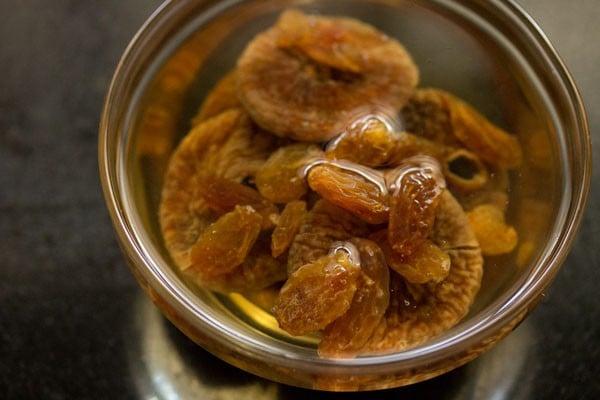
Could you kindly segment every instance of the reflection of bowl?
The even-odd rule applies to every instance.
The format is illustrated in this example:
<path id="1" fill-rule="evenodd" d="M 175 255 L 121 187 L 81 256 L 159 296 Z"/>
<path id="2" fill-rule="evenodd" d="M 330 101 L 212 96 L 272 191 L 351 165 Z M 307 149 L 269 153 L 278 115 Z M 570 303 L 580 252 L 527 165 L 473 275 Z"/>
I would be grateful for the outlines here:
<path id="1" fill-rule="evenodd" d="M 482 288 L 469 313 L 458 325 L 424 344 L 393 354 L 335 361 L 318 357 L 310 340 L 294 340 L 276 331 L 269 316 L 256 308 L 253 317 L 242 316 L 251 306 L 238 296 L 225 297 L 191 286 L 177 274 L 163 245 L 157 220 L 157 211 L 163 174 L 172 149 L 186 132 L 186 125 L 199 101 L 235 60 L 251 36 L 272 24 L 286 3 L 275 0 L 242 2 L 183 1 L 166 3 L 155 13 L 131 43 L 117 69 L 105 105 L 100 134 L 100 168 L 107 202 L 123 250 L 140 285 L 171 321 L 195 342 L 232 364 L 258 375 L 293 385 L 334 390 L 362 390 L 405 385 L 433 377 L 474 359 L 506 335 L 531 311 L 556 274 L 573 239 L 583 211 L 590 180 L 590 140 L 580 98 L 564 66 L 532 21 L 514 3 L 462 5 L 452 1 L 418 1 L 410 3 L 389 1 L 346 1 L 342 12 L 338 2 L 326 0 L 297 5 L 322 14 L 344 14 L 365 20 L 398 39 L 410 50 L 421 71 L 421 85 L 441 87 L 459 95 L 518 135 L 524 149 L 525 163 L 515 175 L 509 217 L 520 234 L 520 246 L 514 255 L 487 259 Z"/>

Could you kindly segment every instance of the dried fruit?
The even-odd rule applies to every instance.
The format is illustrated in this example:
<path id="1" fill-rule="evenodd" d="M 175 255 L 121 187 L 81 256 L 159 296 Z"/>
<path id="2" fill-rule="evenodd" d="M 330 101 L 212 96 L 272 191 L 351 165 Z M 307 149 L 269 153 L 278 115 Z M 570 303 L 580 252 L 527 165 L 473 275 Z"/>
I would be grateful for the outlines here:
<path id="1" fill-rule="evenodd" d="M 234 210 L 222 216 L 204 230 L 192 248 L 190 257 L 191 267 L 199 271 L 207 277 L 229 273 L 243 262 L 259 235 L 262 221 L 262 216 L 249 206 L 236 206 Z"/>
<path id="2" fill-rule="evenodd" d="M 378 167 L 386 164 L 398 141 L 398 136 L 402 134 L 394 131 L 395 127 L 393 121 L 385 115 L 369 114 L 358 119 L 346 130 L 328 145 L 325 154 L 326 158 L 337 160 L 345 160 L 369 167 Z"/>
<path id="3" fill-rule="evenodd" d="M 446 278 L 449 272 L 450 266 L 450 259 L 447 253 L 429 239 L 427 239 L 417 247 L 410 256 L 404 256 L 394 251 L 389 244 L 387 230 L 383 230 L 373 234 L 370 238 L 376 242 L 380 247 L 385 255 L 386 261 L 390 269 L 401 275 L 408 282 L 421 284 L 431 282 L 440 282 Z"/>
<path id="4" fill-rule="evenodd" d="M 287 203 L 283 210 L 276 226 L 272 234 L 271 251 L 273 257 L 277 257 L 286 251 L 291 244 L 299 230 L 302 223 L 307 213 L 306 206 L 306 202 L 298 200 Z"/>
<path id="5" fill-rule="evenodd" d="M 348 211 L 367 222 L 374 224 L 379 224 L 387 222 L 389 211 L 387 192 L 379 186 L 377 180 L 373 179 L 366 173 L 362 173 L 363 169 L 360 165 L 346 164 L 336 164 L 324 163 L 311 168 L 308 174 L 308 185 L 323 198 L 335 205 Z"/>
<path id="6" fill-rule="evenodd" d="M 260 291 L 286 279 L 287 273 L 285 264 L 269 255 L 269 243 L 268 238 L 264 234 L 260 234 L 257 240 L 243 262 L 229 273 L 209 276 L 205 275 L 201 269 L 189 268 L 184 270 L 185 275 L 191 278 L 194 283 L 214 291 L 227 294 L 235 292 L 247 295 L 253 295 Z"/>
<path id="7" fill-rule="evenodd" d="M 198 191 L 206 203 L 207 207 L 212 211 L 221 214 L 227 213 L 233 210 L 240 205 L 246 205 L 251 207 L 262 216 L 262 225 L 265 230 L 273 226 L 273 221 L 279 212 L 276 206 L 264 198 L 255 190 L 248 186 L 213 175 L 205 174 L 200 174 L 197 180 L 198 186 Z"/>
<path id="8" fill-rule="evenodd" d="M 435 160 L 423 157 L 414 157 L 406 160 L 404 164 L 392 171 L 391 179 L 395 188 L 390 201 L 390 208 L 388 232 L 388 240 L 393 250 L 404 257 L 410 256 L 430 235 L 432 229 L 436 208 L 445 186 L 443 177 Z"/>
<path id="9" fill-rule="evenodd" d="M 357 279 L 360 273 L 360 267 L 353 263 L 349 255 L 343 251 L 338 251 L 318 258 L 315 262 L 303 265 L 291 274 L 281 290 L 274 307 L 273 312 L 281 328 L 293 335 L 301 335 L 321 330 L 334 320 L 342 315 L 348 310 L 357 288 Z"/>
<path id="10" fill-rule="evenodd" d="M 362 350 L 366 354 L 399 351 L 426 341 L 452 327 L 466 315 L 481 285 L 483 259 L 475 237 L 468 223 L 468 219 L 461 206 L 448 191 L 444 191 L 436 211 L 435 226 L 432 233 L 431 241 L 447 252 L 450 258 L 451 267 L 447 277 L 439 283 L 414 284 L 408 283 L 398 274 L 392 273 L 390 287 L 390 304 L 386 313 L 384 322 L 379 325 L 376 331 Z"/>
<path id="11" fill-rule="evenodd" d="M 237 135 L 240 130 L 246 132 L 247 117 L 242 111 L 229 111 L 206 121 L 190 131 L 180 144 L 170 159 L 164 182 L 160 207 L 160 223 L 165 244 L 176 264 L 182 269 L 189 268 L 189 250 L 196 241 L 201 232 L 213 221 L 208 208 L 199 192 L 200 186 L 197 182 L 198 178 L 198 171 L 205 170 L 207 153 L 211 152 L 216 153 L 228 140 L 232 136 Z M 245 163 L 242 159 L 235 163 Z M 253 163 L 254 157 L 252 157 L 249 164 Z M 223 176 L 223 171 L 218 175 Z"/>
<path id="12" fill-rule="evenodd" d="M 396 167 L 402 164 L 408 158 L 421 155 L 428 156 L 437 159 L 440 163 L 443 162 L 445 155 L 445 146 L 414 134 L 406 132 L 402 132 L 396 135 L 394 145 L 390 152 L 388 160 L 388 165 L 391 167 Z"/>
<path id="13" fill-rule="evenodd" d="M 160 223 L 165 244 L 179 270 L 196 284 L 221 293 L 238 292 L 270 309 L 282 328 L 294 336 L 317 332 L 322 338 L 317 349 L 320 356 L 336 358 L 399 350 L 419 344 L 453 326 L 467 313 L 480 287 L 484 256 L 512 252 L 517 244 L 517 232 L 505 222 L 509 185 L 509 170 L 518 166 L 523 155 L 518 141 L 454 95 L 438 89 L 415 89 L 419 73 L 408 52 L 395 40 L 358 20 L 342 17 L 309 16 L 293 9 L 282 14 L 277 23 L 250 42 L 233 69 L 212 88 L 192 122 L 192 128 L 171 157 L 165 178 L 160 207 Z M 519 262 L 532 254 L 525 241 L 518 255 Z"/>
<path id="14" fill-rule="evenodd" d="M 239 97 L 256 122 L 265 129 L 280 136 L 302 141 L 315 142 L 326 141 L 341 132 L 357 111 L 381 106 L 396 110 L 400 109 L 411 94 L 418 81 L 418 71 L 410 56 L 401 44 L 368 25 L 353 19 L 340 17 L 308 16 L 294 9 L 283 13 L 274 27 L 258 35 L 246 48 L 237 63 L 237 83 Z"/>
<path id="15" fill-rule="evenodd" d="M 487 184 L 489 177 L 488 169 L 481 161 L 477 155 L 465 149 L 454 149 L 448 152 L 445 158 L 444 167 L 444 175 L 450 187 L 456 190 L 471 192 L 481 189 Z"/>
<path id="16" fill-rule="evenodd" d="M 204 152 L 193 161 L 198 173 L 208 173 L 239 182 L 253 178 L 269 156 L 279 144 L 277 138 L 260 130 L 252 121 L 246 112 L 240 109 L 232 109 L 223 112 L 217 116 L 206 121 L 192 129 L 191 133 L 198 130 L 209 136 L 219 136 L 224 129 L 227 133 L 223 141 L 209 141 L 201 151 Z"/>
<path id="17" fill-rule="evenodd" d="M 354 237 L 366 237 L 369 231 L 368 225 L 364 222 L 345 210 L 337 207 L 325 200 L 322 199 L 317 201 L 313 207 L 308 213 L 290 247 L 288 255 L 288 273 L 290 274 L 298 268 L 305 264 L 314 262 L 319 258 L 327 254 L 333 243 L 340 241 L 346 241 Z"/>
<path id="18" fill-rule="evenodd" d="M 404 123 L 404 129 L 412 134 L 443 146 L 449 146 L 456 147 L 457 141 L 453 135 L 449 109 L 446 92 L 438 89 L 430 88 L 419 88 L 414 93 L 405 106 L 401 111 L 401 119 Z"/>
<path id="19" fill-rule="evenodd" d="M 367 342 L 384 315 L 389 303 L 389 279 L 390 274 L 383 253 L 376 243 L 366 239 L 355 238 L 350 240 L 359 252 L 361 272 L 357 280 L 357 288 L 349 308 L 344 314 L 328 325 L 323 331 L 323 336 L 318 348 L 319 355 L 336 358 L 356 356 Z"/>
<path id="20" fill-rule="evenodd" d="M 459 140 L 469 149 L 475 153 L 483 160 L 499 167 L 511 169 L 517 167 L 522 162 L 522 154 L 520 144 L 516 138 L 494 125 L 488 120 L 469 105 L 453 96 L 450 95 L 450 117 L 454 135 Z"/>
<path id="21" fill-rule="evenodd" d="M 491 256 L 496 255 L 505 254 L 513 251 L 517 244 L 518 240 L 518 236 L 516 231 L 513 227 L 506 224 L 504 213 L 497 206 L 490 204 L 484 204 L 476 207 L 468 213 L 469 222 L 481 247 L 483 254 Z"/>
<path id="22" fill-rule="evenodd" d="M 465 102 L 450 93 L 437 89 L 418 89 L 402 111 L 402 118 L 405 123 L 406 130 L 445 146 L 456 147 L 464 147 L 476 154 L 484 161 L 498 167 L 511 169 L 516 167 L 521 163 L 522 155 L 521 146 L 516 138 L 493 124 Z"/>
<path id="23" fill-rule="evenodd" d="M 257 188 L 264 197 L 276 203 L 285 203 L 299 199 L 304 196 L 307 190 L 307 185 L 302 173 L 302 169 L 313 161 L 322 157 L 322 152 L 317 146 L 301 143 L 297 143 L 288 146 L 282 147 L 273 152 L 267 160 L 257 172 L 255 178 Z"/>

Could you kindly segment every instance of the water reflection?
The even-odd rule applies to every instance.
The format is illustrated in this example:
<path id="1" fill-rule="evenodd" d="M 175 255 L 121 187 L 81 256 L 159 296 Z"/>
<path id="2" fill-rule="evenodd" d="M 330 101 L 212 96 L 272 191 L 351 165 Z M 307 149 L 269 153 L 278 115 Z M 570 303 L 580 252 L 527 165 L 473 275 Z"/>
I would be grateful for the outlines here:
<path id="1" fill-rule="evenodd" d="M 530 376 L 533 372 L 531 365 L 535 359 L 532 345 L 536 336 L 530 320 L 525 322 L 515 331 L 488 353 L 467 365 L 428 381 L 405 387 L 366 393 L 337 393 L 319 392 L 287 386 L 266 380 L 240 370 L 220 360 L 193 343 L 177 330 L 152 304 L 147 298 L 140 294 L 133 304 L 133 321 L 125 333 L 129 344 L 128 360 L 131 374 L 140 399 L 154 400 L 191 399 L 216 400 L 290 400 L 312 398 L 335 400 L 368 399 L 373 400 L 394 398 L 398 400 L 420 398 L 435 398 L 443 400 L 458 399 L 491 399 L 495 400 L 512 399 L 528 399 L 530 394 L 528 383 L 532 381 Z"/>

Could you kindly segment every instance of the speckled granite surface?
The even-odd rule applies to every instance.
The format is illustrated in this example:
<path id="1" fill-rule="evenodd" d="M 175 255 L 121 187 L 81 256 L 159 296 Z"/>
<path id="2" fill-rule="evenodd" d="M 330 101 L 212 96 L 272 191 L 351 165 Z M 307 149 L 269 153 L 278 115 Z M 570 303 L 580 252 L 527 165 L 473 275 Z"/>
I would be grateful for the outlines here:
<path id="1" fill-rule="evenodd" d="M 224 399 L 306 399 L 308 392 L 257 379 L 223 363 L 193 345 L 160 316 L 142 294 L 120 254 L 103 201 L 97 169 L 97 130 L 102 102 L 114 68 L 129 39 L 160 1 L 156 0 L 81 1 L 2 0 L 0 8 L 0 172 L 0 399 L 170 399 L 181 398 Z M 555 283 L 529 319 L 493 351 L 469 365 L 434 380 L 406 388 L 367 394 L 309 394 L 314 398 L 429 398 L 562 399 L 600 399 L 600 304 L 597 293 L 600 282 L 600 176 L 596 167 L 588 210 L 580 234 Z M 533 15 L 555 45 L 577 81 L 588 110 L 593 140 L 600 141 L 600 8 L 596 0 L 520 0 L 521 5 Z M 594 146 L 594 157 L 598 161 L 600 146 Z"/>

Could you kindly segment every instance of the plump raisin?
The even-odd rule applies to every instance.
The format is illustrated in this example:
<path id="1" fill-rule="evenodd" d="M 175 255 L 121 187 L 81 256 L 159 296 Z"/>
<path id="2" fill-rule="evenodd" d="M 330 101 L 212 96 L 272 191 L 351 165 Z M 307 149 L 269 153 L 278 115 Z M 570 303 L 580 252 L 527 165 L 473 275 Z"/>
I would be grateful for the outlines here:
<path id="1" fill-rule="evenodd" d="M 388 237 L 389 242 L 393 250 L 403 256 L 410 256 L 430 235 L 435 217 L 435 211 L 445 186 L 445 183 L 436 163 L 430 162 L 434 159 L 427 159 L 419 157 L 409 159 L 401 166 L 397 168 L 394 172 L 398 174 L 394 182 L 395 189 L 390 201 L 390 207 Z"/>
<path id="2" fill-rule="evenodd" d="M 255 177 L 256 186 L 261 195 L 272 202 L 279 203 L 286 203 L 291 201 L 300 199 L 307 192 L 307 185 L 305 180 L 301 174 L 301 169 L 313 160 L 322 156 L 322 152 L 317 146 L 303 143 L 298 143 L 283 147 L 275 151 L 271 155 L 264 164 L 258 171 Z"/>
<path id="3" fill-rule="evenodd" d="M 518 240 L 518 236 L 516 231 L 513 227 L 506 224 L 504 214 L 502 210 L 493 204 L 484 204 L 476 207 L 467 213 L 470 224 L 481 247 L 482 253 L 490 256 L 504 254 L 513 251 L 517 244 Z"/>
<path id="4" fill-rule="evenodd" d="M 382 117 L 372 115 L 360 119 L 353 124 L 341 135 L 329 144 L 324 155 L 330 159 L 345 160 L 351 161 L 369 167 L 377 167 L 386 164 L 395 145 L 399 134 L 393 131 L 393 127 Z"/>
<path id="5" fill-rule="evenodd" d="M 340 317 L 327 326 L 323 332 L 323 337 L 318 347 L 318 351 L 321 356 L 336 357 L 351 357 L 357 355 L 371 336 L 384 315 L 389 303 L 389 284 L 390 274 L 383 253 L 377 244 L 370 240 L 357 238 L 349 240 L 359 252 L 361 273 L 357 281 L 357 289 L 349 309 Z"/>
<path id="6" fill-rule="evenodd" d="M 392 250 L 385 237 L 386 233 L 378 233 L 372 237 L 379 243 L 385 255 L 387 263 L 389 267 L 409 282 L 414 283 L 440 282 L 445 279 L 449 272 L 451 264 L 450 256 L 430 240 L 425 240 L 408 256 L 403 256 Z"/>
<path id="7" fill-rule="evenodd" d="M 333 165 L 326 164 L 322 164 L 313 167 L 308 174 L 308 183 L 311 188 L 328 201 L 348 211 L 367 222 L 374 224 L 378 224 L 386 222 L 388 218 L 389 210 L 387 195 L 377 184 L 356 172 L 360 169 L 359 165 L 355 170 L 343 169 Z"/>
<path id="8" fill-rule="evenodd" d="M 234 210 L 237 205 L 246 205 L 250 206 L 262 216 L 263 228 L 269 228 L 273 226 L 273 218 L 278 215 L 278 209 L 274 204 L 264 198 L 255 190 L 248 186 L 223 178 L 214 175 L 204 174 L 198 178 L 198 189 L 202 197 L 209 209 L 218 214 L 223 214 Z"/>
<path id="9" fill-rule="evenodd" d="M 263 217 L 250 206 L 236 206 L 234 210 L 222 216 L 204 230 L 191 250 L 191 262 L 192 268 L 199 270 L 206 276 L 223 275 L 230 272 L 243 263 L 259 235 Z"/>
<path id="10" fill-rule="evenodd" d="M 291 274 L 281 290 L 274 307 L 273 312 L 281 328 L 293 335 L 302 335 L 321 330 L 348 310 L 357 289 L 357 280 L 360 273 L 360 267 L 352 262 L 350 257 L 346 252 L 340 251 L 321 257 L 313 263 L 304 265 Z"/>

